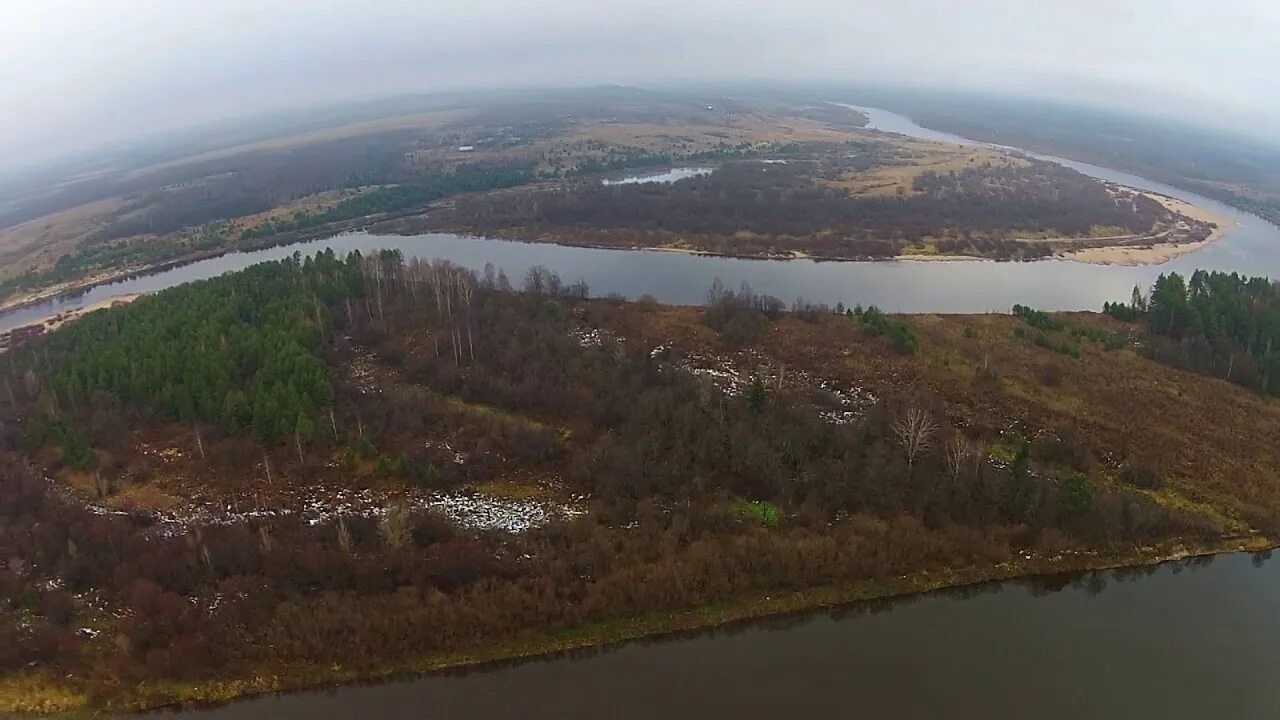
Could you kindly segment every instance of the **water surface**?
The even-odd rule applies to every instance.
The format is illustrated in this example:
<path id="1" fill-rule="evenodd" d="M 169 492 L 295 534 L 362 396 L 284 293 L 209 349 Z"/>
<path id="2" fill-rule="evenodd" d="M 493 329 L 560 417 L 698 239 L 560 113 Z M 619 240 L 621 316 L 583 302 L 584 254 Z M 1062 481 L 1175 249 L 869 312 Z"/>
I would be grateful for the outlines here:
<path id="1" fill-rule="evenodd" d="M 703 718 L 980 718 L 998 720 L 1269 718 L 1280 714 L 1280 689 L 1273 672 L 1280 664 L 1280 613 L 1280 563 L 1240 554 L 1139 570 L 989 585 L 890 602 L 853 605 L 838 611 L 756 623 L 672 639 L 658 640 L 398 683 L 302 693 L 246 701 L 211 710 L 181 713 L 186 720 L 317 720 L 364 717 L 396 719 L 601 718 L 648 720 L 656 717 Z"/>
<path id="2" fill-rule="evenodd" d="M 711 174 L 715 168 L 705 167 L 690 167 L 686 168 L 675 168 L 664 171 L 653 173 L 627 176 L 617 180 L 605 179 L 600 182 L 604 185 L 619 185 L 653 183 L 669 184 L 682 180 Z"/>

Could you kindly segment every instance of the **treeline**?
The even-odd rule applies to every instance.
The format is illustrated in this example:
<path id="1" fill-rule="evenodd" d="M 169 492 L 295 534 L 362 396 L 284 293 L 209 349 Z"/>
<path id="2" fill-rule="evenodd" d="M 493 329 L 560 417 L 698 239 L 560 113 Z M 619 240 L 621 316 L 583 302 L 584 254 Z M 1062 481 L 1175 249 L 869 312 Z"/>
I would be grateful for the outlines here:
<path id="1" fill-rule="evenodd" d="M 415 132 L 398 131 L 381 134 L 260 150 L 256 152 L 227 153 L 189 163 L 177 163 L 119 179 L 117 193 L 127 195 L 128 202 L 98 236 L 103 241 L 143 234 L 162 235 L 212 222 L 258 213 L 306 196 L 333 189 L 412 183 L 422 178 L 424 171 L 405 162 L 406 153 L 417 139 Z"/>
<path id="2" fill-rule="evenodd" d="M 611 171 L 671 164 L 675 160 L 669 153 L 655 152 L 629 148 L 625 149 L 609 148 L 601 158 L 586 158 L 578 161 L 571 170 L 557 174 L 569 177 L 578 177 Z"/>
<path id="3" fill-rule="evenodd" d="M 982 167 L 944 175 L 925 173 L 916 180 L 916 193 L 897 196 L 853 196 L 819 177 L 825 172 L 818 163 L 798 161 L 766 166 L 753 162 L 724 162 L 713 174 L 666 184 L 604 185 L 586 182 L 554 190 L 506 193 L 467 199 L 430 220 L 438 226 L 455 226 L 486 234 L 515 230 L 567 234 L 594 232 L 583 239 L 596 243 L 642 245 L 668 243 L 673 233 L 705 250 L 759 253 L 789 249 L 840 257 L 886 257 L 898 254 L 903 247 L 934 239 L 940 252 L 973 252 L 1000 257 L 1038 257 L 1051 253 L 1049 244 L 1013 241 L 1016 233 L 1085 236 L 1096 226 L 1116 226 L 1133 233 L 1147 232 L 1170 213 L 1144 196 L 1118 202 L 1102 183 L 1060 166 L 1039 162 L 1026 167 Z M 724 245 L 706 244 L 716 237 L 731 237 Z M 748 230 L 751 237 L 734 236 Z"/>
<path id="4" fill-rule="evenodd" d="M 322 211 L 296 213 L 291 219 L 275 221 L 241 233 L 241 239 L 263 237 L 321 226 L 329 223 L 377 214 L 422 207 L 431 202 L 453 194 L 484 191 L 511 187 L 533 182 L 536 178 L 532 164 L 525 163 L 513 165 L 463 165 L 447 173 L 416 180 L 411 183 L 375 188 L 344 200 L 332 207 Z"/>
<path id="5" fill-rule="evenodd" d="M 1265 277 L 1247 277 L 1236 273 L 1196 270 L 1188 279 L 1177 273 L 1161 274 L 1146 297 L 1136 287 L 1130 303 L 1118 302 L 1104 304 L 1103 312 L 1127 322 L 1143 321 L 1151 335 L 1144 351 L 1158 361 L 1225 379 L 1266 394 L 1280 394 L 1280 284 Z"/>
<path id="6" fill-rule="evenodd" d="M 17 559 L 0 568 L 0 666 L 10 670 L 34 661 L 107 700 L 155 678 L 210 678 L 280 661 L 371 669 L 414 654 L 466 650 L 590 623 L 835 582 L 895 578 L 917 570 L 999 565 L 1029 548 L 1050 555 L 1075 547 L 1107 548 L 1222 531 L 1198 514 L 1160 506 L 1135 488 L 1093 482 L 1098 453 L 1079 439 L 1019 441 L 1006 462 L 987 449 L 996 438 L 966 434 L 925 387 L 905 387 L 845 425 L 827 421 L 807 393 L 757 381 L 742 394 L 723 393 L 644 341 L 607 336 L 585 343 L 573 331 L 648 310 L 642 304 L 581 300 L 587 288 L 534 267 L 517 290 L 493 267 L 479 274 L 446 263 L 404 262 L 395 253 L 339 258 L 326 254 L 268 264 L 94 314 L 19 351 L 4 376 L 8 391 L 0 426 L 0 556 Z M 526 473 L 556 477 L 566 493 L 589 498 L 589 513 L 515 536 L 465 531 L 433 513 L 394 503 L 380 517 L 330 516 L 311 523 L 288 513 L 260 513 L 233 523 L 174 528 L 150 518 L 94 513 L 48 485 L 26 458 L 50 459 L 45 438 L 18 432 L 20 417 L 48 419 L 53 427 L 79 429 L 93 457 L 127 457 L 134 442 L 122 425 L 192 438 L 190 459 L 162 472 L 184 472 L 208 495 L 241 486 L 269 456 L 276 484 L 355 486 L 369 457 L 384 456 L 379 483 L 444 483 L 450 478 L 412 469 L 451 467 L 475 481 Z M 779 300 L 716 286 L 704 321 L 727 340 L 745 315 L 765 327 L 788 318 Z M 96 613 L 78 599 L 88 594 L 118 613 L 98 640 L 73 632 Z M 898 320 L 867 310 L 855 316 L 869 337 Z M 439 458 L 434 440 L 446 438 L 465 461 Z M 308 442 L 298 441 L 303 418 L 326 429 Z M 799 321 L 830 321 L 830 314 L 797 307 Z M 129 482 L 144 482 L 150 466 L 138 459 Z M 744 505 L 774 512 L 743 513 Z"/>
<path id="7" fill-rule="evenodd" d="M 453 194 L 507 188 L 532 182 L 537 179 L 531 162 L 505 165 L 463 165 L 445 173 L 408 177 L 404 183 L 366 189 L 322 211 L 302 212 L 236 233 L 224 220 L 262 212 L 291 197 L 288 193 L 241 189 L 227 197 L 214 187 L 203 185 L 146 195 L 135 199 L 119 212 L 119 218 L 77 250 L 63 255 L 50 268 L 29 272 L 0 281 L 0 295 L 76 279 L 96 270 L 160 263 L 199 251 L 230 247 L 235 243 L 320 227 L 330 223 L 420 207 Z M 172 233 L 199 224 L 180 238 L 152 238 L 145 235 Z M 360 189 L 369 178 L 349 178 L 347 187 Z M 210 183 L 230 182 L 231 178 L 217 178 Z M 135 235 L 144 235 L 141 239 L 127 239 Z M 317 186 L 316 192 L 330 188 Z M 188 205 L 200 211 L 189 211 Z"/>
<path id="8" fill-rule="evenodd" d="M 75 279 L 95 270 L 112 267 L 118 268 L 160 262 L 170 259 L 193 248 L 179 244 L 160 241 L 146 241 L 130 243 L 120 241 L 112 243 L 95 245 L 60 256 L 54 265 L 44 270 L 29 271 L 0 281 L 0 297 L 25 289 L 42 287 Z"/>

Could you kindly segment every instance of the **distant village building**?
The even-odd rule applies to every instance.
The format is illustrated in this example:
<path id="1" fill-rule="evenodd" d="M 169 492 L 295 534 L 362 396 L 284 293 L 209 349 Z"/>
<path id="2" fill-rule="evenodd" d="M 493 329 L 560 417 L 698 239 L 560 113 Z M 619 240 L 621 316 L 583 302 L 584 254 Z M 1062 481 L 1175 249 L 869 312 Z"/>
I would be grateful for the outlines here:
<path id="1" fill-rule="evenodd" d="M 473 152 L 475 148 L 471 145 L 462 145 L 458 147 L 458 152 Z"/>

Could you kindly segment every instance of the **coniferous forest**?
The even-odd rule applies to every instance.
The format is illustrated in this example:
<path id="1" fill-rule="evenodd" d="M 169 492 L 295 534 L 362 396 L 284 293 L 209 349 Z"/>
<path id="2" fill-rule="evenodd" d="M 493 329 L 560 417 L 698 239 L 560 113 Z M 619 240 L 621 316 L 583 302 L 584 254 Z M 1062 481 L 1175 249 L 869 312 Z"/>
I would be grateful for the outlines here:
<path id="1" fill-rule="evenodd" d="M 1131 302 L 1106 303 L 1103 309 L 1106 314 L 1128 322 L 1143 321 L 1152 337 L 1144 352 L 1157 361 L 1222 378 L 1269 395 L 1280 394 L 1280 285 L 1264 277 L 1246 277 L 1238 274 L 1197 270 L 1188 279 L 1177 273 L 1161 274 L 1146 296 L 1136 287 Z"/>

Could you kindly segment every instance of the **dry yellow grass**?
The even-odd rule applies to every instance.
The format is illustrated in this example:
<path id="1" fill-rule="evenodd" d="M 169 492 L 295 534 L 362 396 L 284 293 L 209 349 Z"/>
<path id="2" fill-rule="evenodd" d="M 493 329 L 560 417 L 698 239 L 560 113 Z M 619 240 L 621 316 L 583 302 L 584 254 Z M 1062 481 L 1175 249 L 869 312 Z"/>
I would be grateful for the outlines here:
<path id="1" fill-rule="evenodd" d="M 236 218 L 232 223 L 237 230 L 253 229 L 274 221 L 291 219 L 296 213 L 325 211 L 345 200 L 367 191 L 367 189 L 339 189 L 319 193 L 294 200 L 266 211 Z"/>
<path id="2" fill-rule="evenodd" d="M 638 148 L 650 151 L 662 151 L 683 143 L 690 144 L 695 151 L 710 149 L 720 142 L 738 143 L 749 139 L 745 132 L 731 132 L 723 126 L 643 123 L 585 123 L 576 127 L 571 135 L 566 138 L 569 142 L 580 141 L 593 141 L 604 144 Z"/>
<path id="3" fill-rule="evenodd" d="M 855 195 L 893 196 L 914 194 L 913 181 L 923 172 L 932 171 L 943 174 L 981 167 L 988 164 L 997 167 L 1021 166 L 1027 164 L 1025 160 L 994 149 L 954 145 L 925 141 L 892 138 L 882 140 L 893 148 L 902 163 L 877 167 L 866 171 L 845 173 L 840 179 L 825 183 Z"/>
<path id="4" fill-rule="evenodd" d="M 182 503 L 180 499 L 162 489 L 163 481 L 153 480 L 145 484 L 133 483 L 127 483 L 116 490 L 107 503 L 109 507 L 126 510 L 163 511 L 177 507 Z"/>
<path id="5" fill-rule="evenodd" d="M 682 151 L 691 152 L 709 150 L 723 143 L 734 145 L 742 143 L 837 142 L 867 138 L 866 132 L 841 129 L 821 122 L 804 118 L 757 113 L 730 116 L 724 124 L 672 123 L 585 123 L 576 127 L 569 139 L 592 140 L 606 144 L 639 148 L 651 151 L 666 151 L 674 147 L 682 147 Z"/>
<path id="6" fill-rule="evenodd" d="M 866 139 L 871 136 L 868 131 L 837 128 L 826 123 L 805 118 L 752 113 L 734 117 L 729 120 L 729 127 L 746 134 L 750 140 L 764 142 L 844 142 L 850 140 Z"/>
<path id="7" fill-rule="evenodd" d="M 87 706 L 88 698 L 83 692 L 69 687 L 62 681 L 43 672 L 21 672 L 0 676 L 0 713 L 48 714 L 69 712 L 81 710 Z"/>
<path id="8" fill-rule="evenodd" d="M 12 277 L 32 269 L 51 267 L 61 255 L 74 251 L 89 235 L 99 229 L 123 205 L 123 198 L 115 197 L 84 204 L 0 230 L 0 277 Z"/>

